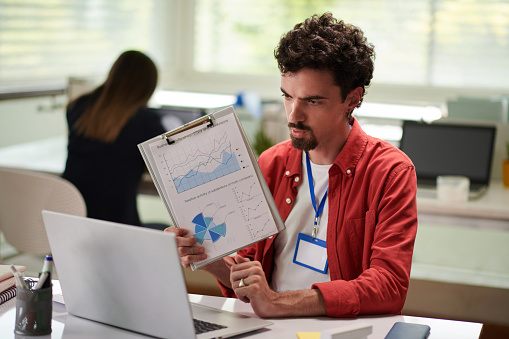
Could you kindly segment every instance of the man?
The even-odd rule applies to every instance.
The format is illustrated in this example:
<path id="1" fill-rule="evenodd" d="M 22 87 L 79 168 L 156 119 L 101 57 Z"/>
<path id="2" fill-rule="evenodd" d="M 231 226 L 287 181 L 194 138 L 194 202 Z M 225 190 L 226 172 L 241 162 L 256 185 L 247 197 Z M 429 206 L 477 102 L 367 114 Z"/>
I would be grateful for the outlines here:
<path id="1" fill-rule="evenodd" d="M 297 25 L 282 38 L 275 52 L 281 74 L 281 85 L 291 139 L 272 147 L 260 156 L 259 164 L 286 226 L 286 230 L 273 237 L 243 249 L 234 257 L 227 257 L 203 268 L 215 275 L 225 296 L 233 296 L 250 303 L 258 316 L 265 317 L 328 315 L 334 317 L 351 317 L 361 314 L 400 313 L 407 294 L 413 249 L 417 225 L 415 169 L 409 158 L 390 144 L 365 134 L 351 113 L 360 104 L 373 75 L 374 50 L 357 27 L 338 21 L 328 12 L 320 17 L 316 15 Z M 196 240 L 183 229 L 169 228 L 176 234 L 183 267 L 206 258 L 203 247 L 195 246 Z"/>

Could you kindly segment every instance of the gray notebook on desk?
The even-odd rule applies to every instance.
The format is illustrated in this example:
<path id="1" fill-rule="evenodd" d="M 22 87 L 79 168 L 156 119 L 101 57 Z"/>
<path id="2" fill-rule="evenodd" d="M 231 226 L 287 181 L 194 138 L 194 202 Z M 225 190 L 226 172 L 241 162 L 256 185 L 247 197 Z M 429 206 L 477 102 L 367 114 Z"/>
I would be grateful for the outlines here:
<path id="1" fill-rule="evenodd" d="M 74 216 L 53 212 L 43 211 L 43 218 L 65 302 L 66 310 L 73 315 L 147 335 L 166 338 L 204 338 L 227 337 L 251 331 L 271 325 L 269 321 L 193 304 L 189 302 L 184 278 L 174 237 L 169 233 L 138 227 Z M 199 334 L 195 329 L 196 322 L 201 326 L 208 326 L 208 323 L 218 324 L 217 329 Z"/>

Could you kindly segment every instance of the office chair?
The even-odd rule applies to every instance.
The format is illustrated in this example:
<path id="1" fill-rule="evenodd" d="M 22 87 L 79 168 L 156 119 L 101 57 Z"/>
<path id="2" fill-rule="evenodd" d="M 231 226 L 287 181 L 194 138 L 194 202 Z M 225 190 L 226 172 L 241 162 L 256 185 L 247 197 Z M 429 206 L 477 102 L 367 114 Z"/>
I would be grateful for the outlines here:
<path id="1" fill-rule="evenodd" d="M 40 255 L 51 253 L 42 217 L 41 210 L 47 210 L 82 216 L 86 216 L 86 207 L 84 199 L 76 187 L 68 181 L 58 176 L 39 172 L 18 169 L 0 168 L 0 229 L 5 236 L 5 240 L 19 252 Z"/>

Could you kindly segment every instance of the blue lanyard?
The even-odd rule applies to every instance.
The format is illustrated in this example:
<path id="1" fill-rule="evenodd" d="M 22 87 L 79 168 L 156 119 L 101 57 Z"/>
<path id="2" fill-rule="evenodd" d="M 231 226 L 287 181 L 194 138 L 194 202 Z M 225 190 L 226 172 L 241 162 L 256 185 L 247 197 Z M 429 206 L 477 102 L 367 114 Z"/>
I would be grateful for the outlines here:
<path id="1" fill-rule="evenodd" d="M 314 187 L 312 173 L 311 164 L 309 158 L 308 152 L 306 152 L 306 158 L 308 179 L 310 192 L 312 203 L 315 213 L 315 215 L 312 236 L 315 240 L 317 233 L 318 219 L 322 213 L 325 203 L 327 197 L 328 187 L 324 195 L 319 203 L 318 210 L 316 206 L 316 201 L 314 191 Z"/>

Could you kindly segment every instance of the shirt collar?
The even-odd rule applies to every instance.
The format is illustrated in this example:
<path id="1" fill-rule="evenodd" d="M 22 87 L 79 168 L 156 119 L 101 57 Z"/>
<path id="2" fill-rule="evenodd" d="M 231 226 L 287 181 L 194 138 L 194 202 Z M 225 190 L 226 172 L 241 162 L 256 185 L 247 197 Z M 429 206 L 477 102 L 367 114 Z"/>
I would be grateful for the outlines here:
<path id="1" fill-rule="evenodd" d="M 352 117 L 353 122 L 351 130 L 347 140 L 332 166 L 338 166 L 343 173 L 346 173 L 348 170 L 353 171 L 362 155 L 366 147 L 368 138 L 367 134 L 363 131 L 356 118 Z M 289 144 L 290 149 L 287 165 L 285 171 L 291 175 L 297 175 L 301 176 L 302 172 L 301 168 L 302 158 L 302 151 L 294 148 Z"/>
<path id="2" fill-rule="evenodd" d="M 337 165 L 344 174 L 348 169 L 353 170 L 356 166 L 364 151 L 365 150 L 368 138 L 367 134 L 363 131 L 356 118 L 352 117 L 353 122 L 351 131 L 347 140 L 339 154 L 332 165 Z"/>

